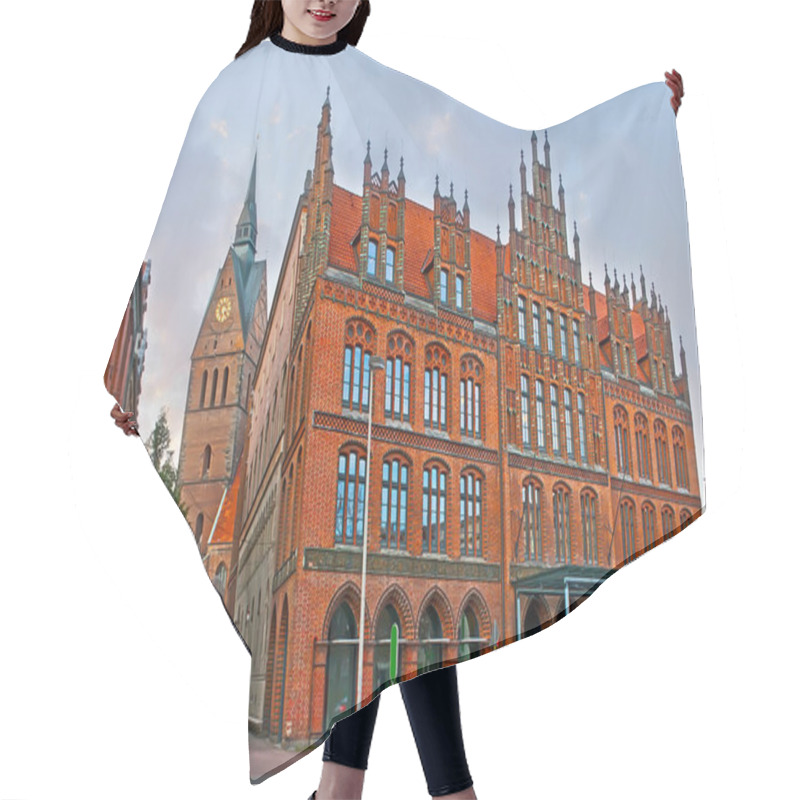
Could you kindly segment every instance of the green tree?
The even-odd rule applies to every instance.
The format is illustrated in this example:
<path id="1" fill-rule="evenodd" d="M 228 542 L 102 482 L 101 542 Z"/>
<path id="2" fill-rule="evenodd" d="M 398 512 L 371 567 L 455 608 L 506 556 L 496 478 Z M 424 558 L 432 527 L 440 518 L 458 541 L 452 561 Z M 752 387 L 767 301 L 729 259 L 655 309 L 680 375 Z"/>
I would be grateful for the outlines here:
<path id="1" fill-rule="evenodd" d="M 180 501 L 177 477 L 177 469 L 172 460 L 174 453 L 169 447 L 171 436 L 167 420 L 167 408 L 163 406 L 153 429 L 145 442 L 145 446 L 153 464 L 167 489 L 185 517 L 188 513 L 188 507 Z"/>

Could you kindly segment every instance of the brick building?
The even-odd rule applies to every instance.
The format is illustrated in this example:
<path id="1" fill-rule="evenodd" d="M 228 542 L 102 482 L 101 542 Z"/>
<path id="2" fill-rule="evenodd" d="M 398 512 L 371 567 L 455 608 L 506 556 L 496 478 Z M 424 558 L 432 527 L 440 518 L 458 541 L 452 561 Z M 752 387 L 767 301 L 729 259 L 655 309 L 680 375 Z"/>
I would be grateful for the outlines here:
<path id="1" fill-rule="evenodd" d="M 368 141 L 360 196 L 334 183 L 330 100 L 326 97 L 319 122 L 314 166 L 299 197 L 271 312 L 257 350 L 244 352 L 241 338 L 229 346 L 238 409 L 229 416 L 207 411 L 201 425 L 189 418 L 200 395 L 200 380 L 222 357 L 197 341 L 182 449 L 196 473 L 206 440 L 219 421 L 219 443 L 233 456 L 252 377 L 252 396 L 233 546 L 236 583 L 228 604 L 253 656 L 250 725 L 285 748 L 316 742 L 338 711 L 355 703 L 363 531 L 369 516 L 363 702 L 388 681 L 388 638 L 393 622 L 400 628 L 400 677 L 466 657 L 544 628 L 583 600 L 613 571 L 664 540 L 700 514 L 701 504 L 685 357 L 681 346 L 681 374 L 675 372 L 670 321 L 653 284 L 648 302 L 643 269 L 639 289 L 605 273 L 604 294 L 584 281 L 577 229 L 570 255 L 563 184 L 554 192 L 547 135 L 540 163 L 536 133 L 531 136 L 531 181 L 521 153 L 519 209 L 509 186 L 507 243 L 471 228 L 467 191 L 462 205 L 440 192 L 438 174 L 429 206 L 407 198 L 403 165 L 392 180 L 387 161 L 374 173 Z M 208 479 L 198 514 L 217 507 L 233 468 L 228 461 Z M 366 469 L 370 381 L 373 395 L 369 483 Z M 216 293 L 224 294 L 233 265 L 226 261 Z M 181 474 L 198 499 L 199 478 Z M 217 334 L 212 322 L 204 322 L 203 343 Z"/>

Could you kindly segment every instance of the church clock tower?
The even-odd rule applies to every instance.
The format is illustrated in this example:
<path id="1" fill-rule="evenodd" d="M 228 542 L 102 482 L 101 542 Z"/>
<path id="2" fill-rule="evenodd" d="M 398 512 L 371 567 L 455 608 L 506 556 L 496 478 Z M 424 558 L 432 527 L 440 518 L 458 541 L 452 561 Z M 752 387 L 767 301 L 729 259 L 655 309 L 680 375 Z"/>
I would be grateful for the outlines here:
<path id="1" fill-rule="evenodd" d="M 248 397 L 266 326 L 266 261 L 256 262 L 256 162 L 254 158 L 246 199 L 236 227 L 235 238 L 217 275 L 199 330 L 191 358 L 191 368 L 185 409 L 178 477 L 180 499 L 188 508 L 187 518 L 194 532 L 199 549 L 204 554 L 224 495 L 234 476 L 246 433 Z"/>

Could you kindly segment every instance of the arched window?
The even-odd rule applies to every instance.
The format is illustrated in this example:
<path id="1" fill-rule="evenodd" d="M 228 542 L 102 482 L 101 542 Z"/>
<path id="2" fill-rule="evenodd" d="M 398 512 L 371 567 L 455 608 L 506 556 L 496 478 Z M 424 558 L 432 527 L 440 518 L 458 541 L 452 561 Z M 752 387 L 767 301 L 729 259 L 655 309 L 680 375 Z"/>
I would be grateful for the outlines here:
<path id="1" fill-rule="evenodd" d="M 573 318 L 572 323 L 573 345 L 573 356 L 575 364 L 580 367 L 582 363 L 581 356 L 579 320 Z"/>
<path id="2" fill-rule="evenodd" d="M 341 602 L 332 617 L 328 634 L 329 643 L 325 668 L 326 683 L 325 714 L 325 729 L 330 727 L 336 715 L 353 708 L 356 701 L 356 691 L 358 648 L 358 633 L 355 617 L 348 604 Z"/>
<path id="3" fill-rule="evenodd" d="M 198 513 L 196 517 L 194 534 L 195 533 L 196 544 L 200 545 L 202 537 L 204 524 L 204 517 L 203 513 Z"/>
<path id="4" fill-rule="evenodd" d="M 586 423 L 585 396 L 579 392 L 577 396 L 578 416 L 578 430 L 579 438 L 580 458 L 582 463 L 587 463 L 588 459 Z"/>
<path id="5" fill-rule="evenodd" d="M 541 493 L 541 484 L 531 479 L 524 481 L 522 488 L 523 500 L 523 523 L 525 534 L 525 551 L 524 556 L 525 560 L 540 562 L 543 558 L 542 532 Z"/>
<path id="6" fill-rule="evenodd" d="M 223 375 L 220 404 L 223 405 L 226 403 L 226 399 L 228 383 L 229 373 L 229 367 L 226 366 L 224 370 Z"/>
<path id="7" fill-rule="evenodd" d="M 212 451 L 211 446 L 207 444 L 203 452 L 202 466 L 201 471 L 203 478 L 207 478 L 210 470 L 211 463 Z"/>
<path id="8" fill-rule="evenodd" d="M 446 471 L 439 465 L 435 463 L 424 468 L 423 473 L 422 502 L 422 552 L 446 553 L 446 510 L 447 506 L 446 495 Z"/>
<path id="9" fill-rule="evenodd" d="M 434 345 L 425 349 L 426 364 L 424 380 L 424 424 L 428 427 L 436 428 L 443 431 L 447 429 L 447 390 L 449 366 L 449 355 L 440 347 Z"/>
<path id="10" fill-rule="evenodd" d="M 386 281 L 392 283 L 394 282 L 395 276 L 395 251 L 394 247 L 388 246 L 386 248 Z"/>
<path id="11" fill-rule="evenodd" d="M 558 390 L 556 384 L 550 384 L 550 417 L 551 433 L 552 451 L 554 455 L 560 454 L 559 418 L 558 397 Z"/>
<path id="12" fill-rule="evenodd" d="M 647 502 L 642 505 L 642 520 L 643 546 L 644 550 L 648 550 L 655 546 L 656 538 L 655 508 L 651 504 Z"/>
<path id="13" fill-rule="evenodd" d="M 419 628 L 418 669 L 424 671 L 441 667 L 443 656 L 443 632 L 439 615 L 434 607 L 429 604 L 421 615 Z"/>
<path id="14" fill-rule="evenodd" d="M 377 272 L 376 265 L 377 267 L 377 242 L 373 239 L 369 239 L 368 246 L 367 274 L 371 276 L 376 276 Z"/>
<path id="15" fill-rule="evenodd" d="M 680 529 L 683 530 L 690 522 L 692 516 L 690 510 L 683 508 L 680 513 Z"/>
<path id="16" fill-rule="evenodd" d="M 364 498 L 366 474 L 366 458 L 358 449 L 352 448 L 339 453 L 339 460 L 335 524 L 335 539 L 336 543 L 361 544 L 364 518 Z"/>
<path id="17" fill-rule="evenodd" d="M 537 434 L 537 446 L 540 453 L 544 453 L 546 450 L 545 415 L 544 382 L 538 378 L 535 383 L 536 389 L 536 412 Z"/>
<path id="18" fill-rule="evenodd" d="M 624 475 L 630 475 L 629 430 L 628 415 L 624 407 L 617 405 L 614 409 L 614 424 L 618 473 Z"/>
<path id="19" fill-rule="evenodd" d="M 225 597 L 225 592 L 227 584 L 227 569 L 225 564 L 221 562 L 216 571 L 213 583 L 220 596 Z"/>
<path id="20" fill-rule="evenodd" d="M 518 333 L 519 341 L 523 343 L 527 342 L 526 302 L 524 297 L 518 295 Z"/>
<path id="21" fill-rule="evenodd" d="M 532 316 L 533 344 L 535 349 L 541 350 L 541 308 L 539 302 L 532 302 Z"/>
<path id="22" fill-rule="evenodd" d="M 530 433 L 530 392 L 529 379 L 527 375 L 521 374 L 520 378 L 521 388 L 521 421 L 522 443 L 524 448 L 530 448 L 531 444 Z"/>
<path id="23" fill-rule="evenodd" d="M 383 607 L 378 617 L 375 628 L 375 643 L 373 655 L 373 687 L 376 691 L 389 682 L 390 678 L 391 636 L 392 624 L 397 626 L 398 638 L 397 675 L 401 675 L 403 645 L 400 641 L 402 629 L 401 620 L 394 606 L 390 604 Z"/>
<path id="24" fill-rule="evenodd" d="M 568 459 L 573 460 L 575 459 L 573 432 L 573 418 L 572 393 L 570 389 L 564 388 L 564 406 L 565 434 L 566 454 Z"/>
<path id="25" fill-rule="evenodd" d="M 483 368 L 475 358 L 465 357 L 461 361 L 460 400 L 460 425 L 462 434 L 475 438 L 481 438 L 481 384 Z"/>
<path id="26" fill-rule="evenodd" d="M 218 378 L 218 370 L 216 367 L 213 372 L 211 394 L 210 406 L 214 407 L 216 403 L 216 397 Z"/>
<path id="27" fill-rule="evenodd" d="M 556 562 L 570 562 L 571 545 L 570 530 L 570 510 L 569 506 L 570 496 L 568 488 L 562 484 L 558 484 L 553 491 L 553 522 Z"/>
<path id="28" fill-rule="evenodd" d="M 207 387 L 208 379 L 208 370 L 204 370 L 202 377 L 201 384 L 201 389 L 199 407 L 204 408 L 205 404 Z"/>
<path id="29" fill-rule="evenodd" d="M 381 548 L 400 549 L 406 549 L 409 466 L 399 457 L 383 461 L 381 505 L 381 539 L 380 544 Z"/>
<path id="30" fill-rule="evenodd" d="M 471 556 L 482 556 L 482 477 L 476 472 L 471 470 L 462 473 L 460 480 L 460 514 L 461 554 Z"/>
<path id="31" fill-rule="evenodd" d="M 388 356 L 386 360 L 385 401 L 385 418 L 389 419 L 409 421 L 410 417 L 410 382 L 412 351 L 412 346 L 409 338 L 399 332 L 395 332 L 388 337 Z"/>
<path id="32" fill-rule="evenodd" d="M 595 493 L 587 489 L 582 492 L 580 497 L 581 501 L 581 514 L 583 541 L 583 556 L 585 564 L 598 564 L 598 550 L 597 527 L 597 497 Z"/>
<path id="33" fill-rule="evenodd" d="M 680 427 L 674 426 L 672 431 L 674 460 L 677 486 L 688 490 L 689 487 L 688 468 L 687 464 L 685 439 L 683 431 Z"/>
<path id="34" fill-rule="evenodd" d="M 375 333 L 370 326 L 359 320 L 353 320 L 346 323 L 345 332 L 344 365 L 342 389 L 342 406 L 351 410 L 368 412 L 369 396 L 370 368 L 369 360 L 372 353 L 375 340 Z"/>
<path id="35" fill-rule="evenodd" d="M 664 506 L 661 513 L 662 529 L 663 538 L 667 539 L 672 537 L 676 531 L 675 524 L 675 518 L 673 509 L 669 506 Z"/>
<path id="36" fill-rule="evenodd" d="M 658 480 L 661 484 L 671 485 L 671 475 L 668 446 L 667 441 L 667 431 L 665 423 L 658 418 L 654 423 L 654 438 L 657 462 Z"/>
<path id="37" fill-rule="evenodd" d="M 636 555 L 635 538 L 635 510 L 634 505 L 630 499 L 624 498 L 620 506 L 620 515 L 622 535 L 623 553 L 623 560 L 626 562 L 632 559 Z"/>
<path id="38" fill-rule="evenodd" d="M 477 618 L 472 608 L 467 607 L 461 615 L 458 627 L 458 657 L 462 659 L 472 658 L 479 654 L 480 650 L 487 645 L 486 640 L 480 637 L 480 630 Z"/>
<path id="39" fill-rule="evenodd" d="M 639 475 L 640 479 L 652 480 L 650 449 L 649 446 L 648 423 L 646 417 L 640 413 L 635 414 L 635 429 L 637 458 Z"/>

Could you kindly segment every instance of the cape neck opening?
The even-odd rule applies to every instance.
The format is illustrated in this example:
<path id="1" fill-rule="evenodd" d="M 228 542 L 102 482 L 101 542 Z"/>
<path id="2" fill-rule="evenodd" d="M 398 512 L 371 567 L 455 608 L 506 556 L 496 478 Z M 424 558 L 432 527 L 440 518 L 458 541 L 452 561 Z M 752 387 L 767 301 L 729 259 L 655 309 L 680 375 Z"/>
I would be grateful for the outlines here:
<path id="1" fill-rule="evenodd" d="M 279 32 L 275 32 L 269 37 L 271 42 L 279 48 L 292 52 L 313 55 L 328 55 L 338 53 L 347 48 L 347 41 L 343 38 L 338 39 L 333 42 L 327 44 L 315 45 L 301 44 L 288 39 L 282 36 Z"/>

